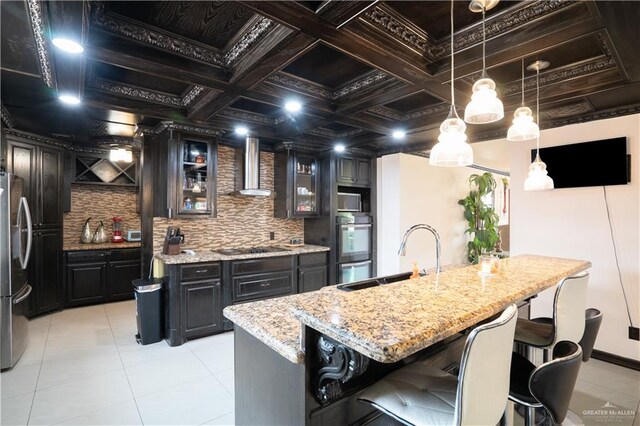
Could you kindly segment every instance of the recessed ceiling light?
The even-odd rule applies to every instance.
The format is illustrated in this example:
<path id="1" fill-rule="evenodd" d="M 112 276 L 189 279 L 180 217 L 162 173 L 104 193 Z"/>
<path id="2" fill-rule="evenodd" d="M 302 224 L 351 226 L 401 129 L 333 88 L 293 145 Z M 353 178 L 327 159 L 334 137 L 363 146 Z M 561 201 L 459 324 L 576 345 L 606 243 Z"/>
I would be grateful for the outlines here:
<path id="1" fill-rule="evenodd" d="M 345 146 L 341 144 L 337 144 L 336 146 L 335 144 L 334 150 L 337 152 L 344 152 L 345 150 Z"/>
<path id="2" fill-rule="evenodd" d="M 294 100 L 290 100 L 285 103 L 285 109 L 290 112 L 298 112 L 301 110 L 302 106 L 300 102 Z"/>
<path id="3" fill-rule="evenodd" d="M 248 130 L 246 127 L 242 126 L 239 126 L 235 128 L 235 133 L 241 136 L 245 136 L 248 134 Z"/>
<path id="4" fill-rule="evenodd" d="M 66 95 L 62 94 L 64 95 L 59 95 L 59 100 L 66 104 L 73 105 L 77 105 L 81 102 L 79 98 L 75 96 L 71 95 Z"/>
<path id="5" fill-rule="evenodd" d="M 66 52 L 77 54 L 81 53 L 85 50 L 81 45 L 71 40 L 63 38 L 53 38 L 52 41 L 53 45 Z"/>
<path id="6" fill-rule="evenodd" d="M 394 130 L 392 134 L 393 138 L 397 139 L 401 139 L 405 137 L 406 134 L 405 131 L 399 130 Z"/>

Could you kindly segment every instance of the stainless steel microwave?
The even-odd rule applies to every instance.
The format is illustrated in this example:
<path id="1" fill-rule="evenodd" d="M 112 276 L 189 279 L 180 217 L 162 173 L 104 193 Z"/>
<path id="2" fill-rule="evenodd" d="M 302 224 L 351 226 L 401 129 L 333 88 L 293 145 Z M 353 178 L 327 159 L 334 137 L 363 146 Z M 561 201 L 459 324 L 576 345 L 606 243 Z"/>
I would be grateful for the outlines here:
<path id="1" fill-rule="evenodd" d="M 342 212 L 361 212 L 361 195 L 353 193 L 345 193 L 337 192 L 338 199 L 337 206 L 337 211 Z"/>

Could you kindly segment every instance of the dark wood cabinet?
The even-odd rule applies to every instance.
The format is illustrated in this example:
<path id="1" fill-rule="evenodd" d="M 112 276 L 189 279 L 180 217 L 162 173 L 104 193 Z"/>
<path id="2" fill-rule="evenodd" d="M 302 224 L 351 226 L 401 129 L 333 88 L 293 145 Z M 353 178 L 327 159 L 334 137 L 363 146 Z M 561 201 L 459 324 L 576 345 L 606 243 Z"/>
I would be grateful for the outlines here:
<path id="1" fill-rule="evenodd" d="M 29 281 L 33 288 L 30 310 L 31 315 L 36 315 L 62 308 L 63 293 L 63 289 L 61 285 L 61 279 L 62 273 L 61 268 L 62 264 L 61 257 L 62 231 L 58 229 L 44 230 L 34 231 L 30 264 L 35 266 L 29 268 Z"/>
<path id="2" fill-rule="evenodd" d="M 222 304 L 221 279 L 214 279 L 212 280 L 180 283 L 181 302 L 181 334 L 184 339 L 188 339 L 212 334 L 222 329 Z"/>
<path id="3" fill-rule="evenodd" d="M 149 160 L 154 170 L 154 178 L 149 187 L 153 192 L 153 216 L 173 218 L 190 218 L 206 216 L 216 217 L 216 204 L 217 142 L 214 138 L 193 137 L 176 131 L 166 130 L 153 141 L 155 148 Z"/>
<path id="4" fill-rule="evenodd" d="M 97 262 L 93 263 L 72 264 L 66 266 L 67 299 L 66 306 L 75 306 L 103 302 L 105 298 L 107 281 L 107 262 Z"/>
<path id="5" fill-rule="evenodd" d="M 45 139 L 25 133 L 21 136 L 14 134 L 5 134 L 6 146 L 7 170 L 24 179 L 24 194 L 29 204 L 33 227 L 33 237 L 31 257 L 28 268 L 28 279 L 33 289 L 30 305 L 29 315 L 34 316 L 61 308 L 63 300 L 62 267 L 63 182 L 64 174 L 63 152 L 57 148 L 44 143 Z"/>
<path id="6" fill-rule="evenodd" d="M 231 287 L 232 293 L 231 302 L 233 303 L 291 294 L 296 293 L 296 283 L 294 274 L 295 262 L 295 256 L 280 256 L 276 257 L 231 261 Z"/>
<path id="7" fill-rule="evenodd" d="M 66 294 L 65 306 L 76 306 L 97 303 L 103 303 L 133 298 L 133 292 L 132 281 L 141 277 L 141 268 L 140 249 L 116 249 L 112 250 L 88 250 L 67 252 L 65 256 L 65 272 Z"/>
<path id="8" fill-rule="evenodd" d="M 356 186 L 367 187 L 371 186 L 371 159 L 366 157 L 352 156 L 342 156 L 337 158 L 337 174 L 336 179 L 338 185 L 347 186 Z"/>
<path id="9" fill-rule="evenodd" d="M 298 278 L 298 292 L 301 293 L 318 290 L 327 285 L 328 274 L 327 273 L 327 265 L 312 267 L 300 268 Z"/>
<path id="10" fill-rule="evenodd" d="M 317 157 L 292 150 L 275 153 L 274 167 L 275 189 L 274 216 L 282 218 L 295 218 L 318 217 L 321 210 L 321 200 L 320 193 L 321 189 L 320 170 Z"/>
<path id="11" fill-rule="evenodd" d="M 102 154 L 84 155 L 74 155 L 73 162 L 74 169 L 73 178 L 73 183 L 80 184 L 119 186 L 125 186 L 134 187 L 138 186 L 139 164 L 137 155 L 134 155 L 131 162 L 115 162 L 110 160 L 107 154 L 101 155 Z"/>

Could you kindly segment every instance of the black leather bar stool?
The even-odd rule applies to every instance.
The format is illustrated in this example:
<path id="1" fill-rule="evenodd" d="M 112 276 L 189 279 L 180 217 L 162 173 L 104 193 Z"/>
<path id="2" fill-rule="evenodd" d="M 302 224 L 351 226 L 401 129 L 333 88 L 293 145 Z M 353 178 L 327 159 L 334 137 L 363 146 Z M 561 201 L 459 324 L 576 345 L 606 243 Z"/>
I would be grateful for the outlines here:
<path id="1" fill-rule="evenodd" d="M 525 426 L 535 426 L 535 409 L 541 407 L 546 410 L 555 424 L 560 424 L 566 417 L 582 360 L 582 348 L 574 342 L 563 341 L 556 344 L 553 351 L 553 359 L 537 367 L 523 356 L 517 353 L 512 355 L 511 367 L 509 399 L 528 408 L 525 417 Z"/>
<path id="2" fill-rule="evenodd" d="M 512 304 L 496 319 L 490 322 L 476 327 L 469 335 L 466 341 L 462 356 L 459 374 L 457 378 L 441 370 L 417 362 L 394 371 L 363 391 L 359 397 L 359 401 L 370 404 L 399 421 L 409 425 L 496 425 L 502 417 L 507 401 L 509 386 L 509 371 L 517 313 L 516 305 Z"/>
<path id="3" fill-rule="evenodd" d="M 534 320 L 518 319 L 515 334 L 515 341 L 533 348 L 544 349 L 544 362 L 548 361 L 550 353 L 557 342 L 565 340 L 577 343 L 582 338 L 585 326 L 584 313 L 586 306 L 586 296 L 589 274 L 585 272 L 580 274 L 563 279 L 557 287 L 554 298 L 552 323 L 538 322 Z M 532 351 L 528 359 L 533 360 Z"/>

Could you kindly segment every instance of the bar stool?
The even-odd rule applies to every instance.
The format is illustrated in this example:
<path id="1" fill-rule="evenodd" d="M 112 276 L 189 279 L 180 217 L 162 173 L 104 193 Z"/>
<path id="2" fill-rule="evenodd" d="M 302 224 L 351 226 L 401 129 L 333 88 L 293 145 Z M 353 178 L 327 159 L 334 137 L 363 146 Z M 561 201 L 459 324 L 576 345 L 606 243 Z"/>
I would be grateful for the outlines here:
<path id="1" fill-rule="evenodd" d="M 544 349 L 544 363 L 548 361 L 551 352 L 555 344 L 560 341 L 565 340 L 577 343 L 582 338 L 585 326 L 584 315 L 586 304 L 586 294 L 589 274 L 585 272 L 580 274 L 563 279 L 558 286 L 555 293 L 553 308 L 553 319 L 552 324 L 519 318 L 517 322 L 515 334 L 515 341 L 533 348 Z M 530 352 L 529 360 L 533 359 L 532 352 Z"/>
<path id="2" fill-rule="evenodd" d="M 512 351 L 513 338 L 517 315 L 517 308 L 513 303 L 495 320 L 477 327 L 470 333 L 466 341 L 462 356 L 458 378 L 441 370 L 426 366 L 419 362 L 398 369 L 363 391 L 358 400 L 370 404 L 399 421 L 409 425 L 438 425 L 442 424 L 469 425 L 494 425 L 498 423 L 504 411 L 507 401 L 509 385 L 509 369 Z"/>
<path id="3" fill-rule="evenodd" d="M 567 341 L 563 341 L 556 344 L 553 351 L 553 359 L 537 367 L 523 356 L 517 353 L 512 354 L 511 366 L 509 400 L 527 407 L 525 415 L 525 426 L 535 425 L 535 408 L 544 408 L 548 413 L 555 424 L 560 424 L 566 417 L 582 360 L 583 351 L 580 346 L 575 343 Z"/>

